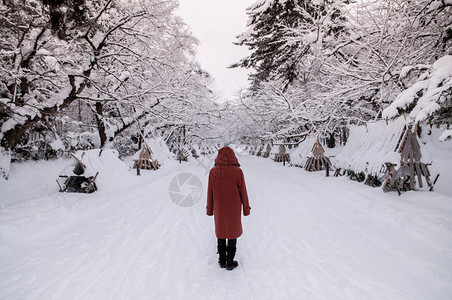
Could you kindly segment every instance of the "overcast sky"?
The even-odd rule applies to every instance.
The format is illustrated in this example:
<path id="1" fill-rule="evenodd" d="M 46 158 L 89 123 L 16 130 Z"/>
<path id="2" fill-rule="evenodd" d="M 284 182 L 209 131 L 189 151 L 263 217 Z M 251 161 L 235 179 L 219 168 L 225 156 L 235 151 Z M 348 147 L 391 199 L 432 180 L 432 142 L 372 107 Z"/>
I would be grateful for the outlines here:
<path id="1" fill-rule="evenodd" d="M 197 59 L 201 64 L 203 69 L 207 70 L 215 79 L 217 89 L 225 98 L 230 99 L 234 96 L 237 90 L 248 87 L 247 76 L 250 70 L 242 69 L 227 69 L 228 66 L 246 56 L 248 52 L 245 46 L 239 46 L 232 44 L 236 40 L 236 36 L 245 31 L 247 18 L 246 12 L 246 8 L 257 0 L 179 0 L 180 6 L 177 12 L 191 28 L 193 35 L 200 40 L 200 44 L 197 49 Z"/>

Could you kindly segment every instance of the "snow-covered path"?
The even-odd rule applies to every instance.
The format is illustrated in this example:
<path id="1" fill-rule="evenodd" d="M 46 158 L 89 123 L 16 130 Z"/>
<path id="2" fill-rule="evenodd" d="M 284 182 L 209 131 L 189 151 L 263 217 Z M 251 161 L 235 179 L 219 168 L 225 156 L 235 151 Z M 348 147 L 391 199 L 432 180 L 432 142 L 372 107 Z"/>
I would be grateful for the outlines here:
<path id="1" fill-rule="evenodd" d="M 131 172 L 110 186 L 91 195 L 58 194 L 54 181 L 55 177 L 43 163 L 33 166 L 39 171 L 48 170 L 49 175 L 27 180 L 25 170 L 18 168 L 9 182 L 0 181 L 0 188 L 6 197 L 0 203 L 0 299 L 423 299 L 448 299 L 452 293 L 452 198 L 437 193 L 419 192 L 405 193 L 400 197 L 341 178 L 324 177 L 324 173 L 308 173 L 298 168 L 288 168 L 262 158 L 240 156 L 240 161 L 246 177 L 251 207 L 251 215 L 243 219 L 244 234 L 238 241 L 238 268 L 230 272 L 218 267 L 212 217 L 205 216 L 205 194 L 197 205 L 186 208 L 176 206 L 168 197 L 168 183 L 179 172 L 191 172 L 207 183 L 207 171 L 195 161 L 183 164 L 169 163 L 157 172 L 147 172 L 138 178 Z M 19 191 L 19 177 L 27 182 Z"/>

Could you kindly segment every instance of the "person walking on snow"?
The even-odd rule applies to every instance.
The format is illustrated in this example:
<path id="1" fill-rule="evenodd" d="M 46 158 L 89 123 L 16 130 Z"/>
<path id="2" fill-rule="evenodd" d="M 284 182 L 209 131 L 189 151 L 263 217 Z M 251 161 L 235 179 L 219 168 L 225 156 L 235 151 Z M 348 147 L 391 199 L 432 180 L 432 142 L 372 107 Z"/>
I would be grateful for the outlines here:
<path id="1" fill-rule="evenodd" d="M 206 212 L 208 216 L 214 216 L 215 227 L 215 231 L 218 242 L 217 248 L 219 256 L 219 266 L 228 270 L 232 270 L 238 266 L 238 262 L 234 260 L 236 249 L 237 238 L 241 236 L 242 232 L 241 218 L 242 204 L 243 206 L 243 215 L 247 217 L 250 213 L 250 209 L 245 183 L 244 176 L 239 163 L 232 149 L 228 147 L 224 147 L 219 150 L 215 163 L 215 166 L 210 170 L 209 175 Z M 228 240 L 226 245 L 226 239 Z"/>

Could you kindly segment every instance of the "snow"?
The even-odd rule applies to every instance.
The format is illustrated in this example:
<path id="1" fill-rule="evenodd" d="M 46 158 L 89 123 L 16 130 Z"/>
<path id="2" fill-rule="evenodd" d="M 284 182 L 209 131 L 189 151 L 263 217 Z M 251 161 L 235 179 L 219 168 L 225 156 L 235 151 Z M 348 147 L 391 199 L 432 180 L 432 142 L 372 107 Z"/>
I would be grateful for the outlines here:
<path id="1" fill-rule="evenodd" d="M 357 173 L 362 172 L 365 174 L 379 175 L 386 161 L 398 165 L 400 164 L 400 154 L 396 152 L 396 148 L 404 128 L 407 124 L 403 117 L 398 118 L 387 122 L 383 121 L 372 122 L 368 122 L 366 126 L 362 125 L 358 126 L 356 125 L 350 126 L 350 134 L 347 142 L 340 153 L 336 157 L 332 159 L 332 164 L 337 168 L 341 168 L 347 170 L 351 170 Z M 425 162 L 425 157 L 421 160 Z"/>
<path id="2" fill-rule="evenodd" d="M 120 160 L 118 151 L 109 149 L 99 150 L 101 149 L 94 149 L 92 150 L 84 151 L 80 150 L 75 153 L 75 156 L 82 161 L 86 168 L 83 176 L 87 177 L 94 176 L 99 172 L 96 182 L 98 189 L 109 188 L 109 182 L 120 181 L 124 174 L 127 174 L 130 169 L 124 162 Z M 73 165 L 74 167 L 76 163 L 74 158 Z"/>
<path id="3" fill-rule="evenodd" d="M 427 88 L 428 88 L 428 82 L 424 81 L 421 81 L 414 84 L 406 90 L 402 92 L 390 106 L 383 110 L 383 118 L 392 118 L 399 115 L 398 108 L 406 109 L 409 104 L 411 104 L 416 97 L 419 92 Z"/>
<path id="4" fill-rule="evenodd" d="M 275 1 L 273 0 L 257 0 L 256 2 L 246 8 L 246 13 L 249 15 L 246 26 L 248 27 L 246 31 L 238 36 L 238 43 L 241 43 L 245 41 L 253 34 L 255 30 L 254 23 L 254 18 L 255 16 L 260 14 L 267 10 Z M 283 4 L 288 0 L 279 0 L 278 3 Z"/>
<path id="5" fill-rule="evenodd" d="M 418 64 L 414 66 L 407 66 L 403 67 L 401 71 L 400 72 L 399 79 L 401 80 L 408 76 L 409 73 L 413 70 L 429 69 L 431 66 L 432 65 Z"/>
<path id="6" fill-rule="evenodd" d="M 448 195 L 452 198 L 451 171 L 452 173 L 452 140 L 441 142 L 441 137 L 444 130 L 440 128 L 432 128 L 430 136 L 426 133 L 429 131 L 428 127 L 422 127 L 421 145 L 423 148 L 423 156 L 427 153 L 430 155 L 429 160 L 433 163 L 429 168 L 431 174 L 436 177 L 437 174 L 440 174 L 434 188 L 435 191 Z"/>
<path id="7" fill-rule="evenodd" d="M 63 143 L 60 139 L 58 139 L 53 141 L 50 143 L 50 147 L 51 146 L 53 150 L 64 150 L 65 148 L 64 144 Z"/>
<path id="8" fill-rule="evenodd" d="M 415 106 L 409 115 L 410 119 L 417 122 L 422 122 L 442 107 L 438 104 L 444 101 L 442 95 L 452 87 L 452 55 L 446 55 L 437 60 L 432 66 L 430 71 L 426 76 L 422 75 L 416 83 L 398 95 L 394 101 L 390 106 L 383 110 L 382 118 L 393 118 L 399 114 L 399 108 L 404 110 L 416 100 Z"/>
<path id="9" fill-rule="evenodd" d="M 310 32 L 305 35 L 303 39 L 306 44 L 311 44 L 316 42 L 318 38 L 318 36 L 317 32 Z"/>
<path id="10" fill-rule="evenodd" d="M 39 96 L 38 100 L 32 97 L 28 98 L 25 106 L 17 106 L 13 103 L 9 104 L 9 109 L 14 112 L 14 117 L 8 119 L 2 124 L 0 132 L 0 139 L 4 133 L 14 128 L 15 126 L 25 124 L 26 121 L 35 118 L 36 116 L 40 117 L 43 110 L 49 107 L 56 106 L 58 107 L 63 104 L 63 100 L 68 96 L 70 92 L 72 87 L 68 84 L 65 88 L 61 89 L 59 93 L 44 102 L 39 101 Z M 76 88 L 80 86 L 84 79 L 82 78 L 76 78 L 75 81 Z"/>
<path id="11" fill-rule="evenodd" d="M 98 48 L 100 44 L 104 39 L 105 35 L 102 31 L 96 31 L 95 35 L 94 36 L 91 41 L 93 43 L 94 47 Z"/>
<path id="12" fill-rule="evenodd" d="M 152 152 L 152 159 L 157 160 L 160 166 L 161 165 L 165 164 L 167 161 L 175 159 L 175 155 L 170 151 L 166 144 L 164 139 L 162 137 L 158 137 L 156 138 L 152 138 L 146 139 L 146 144 L 148 145 Z M 127 161 L 131 160 L 132 161 L 138 159 L 141 153 L 142 149 L 141 149 L 135 153 L 131 159 L 126 158 L 125 160 Z M 131 166 L 134 163 L 130 162 Z"/>
<path id="13" fill-rule="evenodd" d="M 166 144 L 166 143 L 162 137 L 159 137 L 147 140 L 147 144 L 151 149 L 153 154 L 153 158 L 154 158 L 160 163 L 158 164 L 163 164 L 167 162 L 169 160 L 174 159 L 174 155 L 169 149 Z"/>
<path id="14" fill-rule="evenodd" d="M 309 136 L 295 148 L 291 149 L 290 154 L 291 161 L 291 165 L 297 166 L 304 167 L 305 164 L 308 158 L 313 156 L 312 151 L 314 145 L 317 140 L 317 138 L 313 136 Z M 342 150 L 342 147 L 336 147 L 332 149 L 325 146 L 321 144 L 324 151 L 325 157 L 334 156 L 339 149 Z"/>
<path id="15" fill-rule="evenodd" d="M 306 140 L 301 143 L 295 148 L 291 151 L 290 155 L 291 159 L 291 163 L 295 166 L 299 166 L 304 167 L 304 166 L 306 162 L 307 158 L 312 156 L 312 149 L 316 141 L 315 137 L 309 136 L 311 137 L 306 138 Z"/>
<path id="16" fill-rule="evenodd" d="M 131 75 L 130 72 L 126 71 L 123 71 L 120 76 L 119 81 L 121 81 L 121 82 L 129 79 Z"/>
<path id="17" fill-rule="evenodd" d="M 451 76 L 452 74 L 451 65 L 452 67 L 452 55 L 447 55 L 438 59 L 432 66 L 433 69 L 436 70 L 434 78 L 435 77 L 439 77 L 437 80 L 441 81 L 446 78 Z M 435 83 L 435 85 L 439 85 L 439 81 L 438 83 Z"/>
<path id="18" fill-rule="evenodd" d="M 276 155 L 279 154 L 280 149 L 280 145 L 278 144 L 274 144 L 271 148 L 269 158 L 273 160 L 274 160 Z M 258 146 L 257 148 L 256 146 L 256 150 L 255 153 L 256 151 L 256 155 L 258 151 L 260 146 Z M 267 148 L 264 148 L 264 152 L 266 149 Z"/>
<path id="19" fill-rule="evenodd" d="M 250 216 L 243 219 L 244 235 L 238 239 L 237 259 L 240 265 L 235 271 L 227 271 L 218 267 L 213 219 L 205 215 L 205 185 L 202 200 L 195 205 L 187 208 L 178 206 L 169 200 L 168 186 L 173 177 L 182 172 L 194 173 L 206 185 L 208 172 L 197 160 L 181 164 L 171 160 L 156 171 L 143 172 L 140 177 L 117 161 L 112 151 L 95 158 L 94 151 L 85 155 L 85 159 L 99 160 L 100 176 L 107 178 L 97 192 L 90 194 L 59 193 L 55 181 L 61 168 L 74 160 L 41 161 L 12 164 L 9 181 L 0 181 L 0 269 L 0 299 L 297 299 L 448 299 L 452 292 L 452 194 L 446 195 L 436 192 L 407 192 L 398 197 L 396 193 L 386 193 L 344 178 L 324 177 L 324 172 L 307 172 L 299 168 L 284 167 L 267 159 L 239 154 L 239 159 L 246 179 L 252 212 Z"/>
<path id="20" fill-rule="evenodd" d="M 7 151 L 1 147 L 0 148 L 0 180 L 3 178 L 7 178 L 9 174 L 10 164 L 11 159 L 11 155 L 9 151 Z"/>
<path id="21" fill-rule="evenodd" d="M 262 12 L 266 10 L 274 1 L 275 0 L 259 0 L 247 8 L 247 13 L 250 14 L 257 14 Z"/>
<path id="22" fill-rule="evenodd" d="M 452 139 L 452 130 L 449 129 L 449 130 L 444 131 L 440 137 L 439 138 L 440 141 L 443 142 L 447 141 Z"/>
<path id="23" fill-rule="evenodd" d="M 96 132 L 90 132 L 84 131 L 86 132 L 78 133 L 73 133 L 69 135 L 68 136 L 72 137 L 71 141 L 71 145 L 75 147 L 76 145 L 82 141 L 84 141 L 87 143 L 91 143 L 97 147 L 100 147 L 100 138 L 98 133 Z"/>

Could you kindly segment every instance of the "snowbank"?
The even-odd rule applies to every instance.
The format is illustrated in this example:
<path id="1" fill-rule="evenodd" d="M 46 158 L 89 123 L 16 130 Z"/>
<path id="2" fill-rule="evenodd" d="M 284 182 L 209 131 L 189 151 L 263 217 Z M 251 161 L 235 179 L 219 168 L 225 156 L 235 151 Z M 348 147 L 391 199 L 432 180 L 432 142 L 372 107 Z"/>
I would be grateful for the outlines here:
<path id="1" fill-rule="evenodd" d="M 124 162 L 120 160 L 118 151 L 109 149 L 102 150 L 98 149 L 92 149 L 94 150 L 82 151 L 77 151 L 74 155 L 78 158 L 85 164 L 86 168 L 83 176 L 87 177 L 94 176 L 99 172 L 96 182 L 98 189 L 107 188 L 112 185 L 121 184 L 121 180 L 129 174 L 129 168 Z M 72 166 L 75 166 L 76 162 L 74 159 Z"/>

